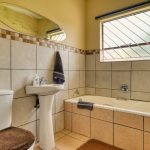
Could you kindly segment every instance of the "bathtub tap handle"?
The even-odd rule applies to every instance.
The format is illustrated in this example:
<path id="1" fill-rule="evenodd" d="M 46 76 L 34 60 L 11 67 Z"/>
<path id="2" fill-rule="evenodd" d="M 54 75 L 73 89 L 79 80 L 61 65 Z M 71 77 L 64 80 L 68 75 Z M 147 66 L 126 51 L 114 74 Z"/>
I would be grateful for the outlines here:
<path id="1" fill-rule="evenodd" d="M 128 85 L 127 84 L 123 84 L 120 86 L 120 90 L 123 92 L 128 92 L 129 88 L 128 90 Z"/>

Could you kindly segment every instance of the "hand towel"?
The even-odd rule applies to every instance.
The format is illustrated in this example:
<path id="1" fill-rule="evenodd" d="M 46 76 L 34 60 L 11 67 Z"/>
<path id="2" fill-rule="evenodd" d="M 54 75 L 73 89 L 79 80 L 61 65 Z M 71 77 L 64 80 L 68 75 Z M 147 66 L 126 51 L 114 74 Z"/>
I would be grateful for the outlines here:
<path id="1" fill-rule="evenodd" d="M 63 66 L 61 58 L 59 51 L 57 51 L 56 54 L 55 63 L 53 75 L 53 79 L 54 83 L 59 84 L 63 84 L 65 81 L 64 73 L 63 68 Z"/>

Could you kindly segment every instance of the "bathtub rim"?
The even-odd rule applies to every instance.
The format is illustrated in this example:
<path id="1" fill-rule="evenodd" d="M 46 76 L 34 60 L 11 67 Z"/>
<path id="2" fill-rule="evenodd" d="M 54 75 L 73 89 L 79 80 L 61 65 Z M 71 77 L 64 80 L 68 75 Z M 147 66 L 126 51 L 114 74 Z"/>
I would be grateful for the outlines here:
<path id="1" fill-rule="evenodd" d="M 146 117 L 150 117 L 150 111 L 148 112 L 146 112 L 138 110 L 131 109 L 118 107 L 105 105 L 106 104 L 101 104 L 93 103 L 93 107 L 98 108 L 110 110 L 115 111 L 127 113 L 138 115 Z M 93 95 L 82 95 L 84 96 L 73 97 L 75 98 L 66 99 L 65 102 L 69 102 L 73 104 L 77 104 L 77 103 L 79 100 L 79 98 L 89 97 L 93 97 L 91 96 Z M 127 99 L 127 101 L 139 102 L 144 103 L 149 103 L 150 106 L 150 102 L 148 101 L 143 101 L 133 100 Z M 102 96 L 93 96 L 94 97 L 98 97 L 111 99 L 118 100 L 117 98 L 114 98 Z M 121 99 L 120 101 L 122 101 Z"/>

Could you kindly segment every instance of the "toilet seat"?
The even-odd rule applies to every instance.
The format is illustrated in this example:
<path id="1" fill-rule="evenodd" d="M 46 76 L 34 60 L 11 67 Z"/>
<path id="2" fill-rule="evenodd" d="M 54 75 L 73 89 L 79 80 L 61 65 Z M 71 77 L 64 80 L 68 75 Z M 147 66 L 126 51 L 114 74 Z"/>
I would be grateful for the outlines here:
<path id="1" fill-rule="evenodd" d="M 0 150 L 27 150 L 33 145 L 35 140 L 33 134 L 29 131 L 22 129 L 14 127 L 11 127 L 0 131 Z"/>

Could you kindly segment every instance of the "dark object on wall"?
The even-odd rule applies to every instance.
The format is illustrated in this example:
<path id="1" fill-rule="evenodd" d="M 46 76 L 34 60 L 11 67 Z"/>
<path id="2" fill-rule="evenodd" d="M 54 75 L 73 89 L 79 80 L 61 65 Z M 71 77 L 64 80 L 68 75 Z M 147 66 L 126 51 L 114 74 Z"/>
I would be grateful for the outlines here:
<path id="1" fill-rule="evenodd" d="M 81 109 L 84 109 L 93 110 L 93 103 L 81 101 L 80 100 L 77 104 L 77 107 Z"/>
<path id="2" fill-rule="evenodd" d="M 54 83 L 58 84 L 62 84 L 66 81 L 65 80 L 64 74 L 62 61 L 60 55 L 60 54 L 57 50 L 56 54 L 55 65 L 54 67 L 53 78 Z"/>

